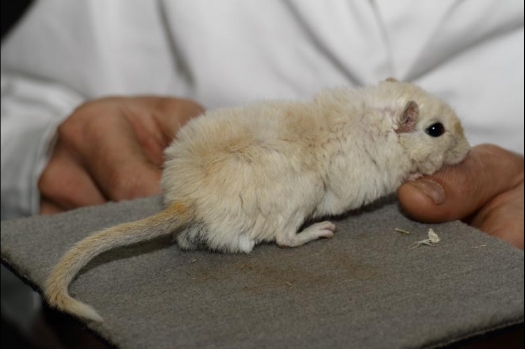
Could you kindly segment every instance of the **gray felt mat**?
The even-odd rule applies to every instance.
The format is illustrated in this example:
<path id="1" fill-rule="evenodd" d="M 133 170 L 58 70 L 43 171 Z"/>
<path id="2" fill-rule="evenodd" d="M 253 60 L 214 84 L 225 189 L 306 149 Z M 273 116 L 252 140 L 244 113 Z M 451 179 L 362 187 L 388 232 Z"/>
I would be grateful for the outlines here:
<path id="1" fill-rule="evenodd" d="M 339 229 L 334 239 L 317 241 L 295 249 L 283 249 L 273 245 L 257 246 L 250 255 L 227 255 L 204 252 L 182 252 L 166 239 L 111 251 L 96 258 L 81 272 L 70 288 L 73 295 L 95 307 L 105 319 L 104 324 L 87 324 L 96 332 L 121 348 L 404 348 L 439 346 L 487 331 L 522 322 L 524 318 L 524 252 L 457 222 L 438 225 L 425 225 L 410 221 L 401 214 L 395 202 L 335 221 Z M 95 230 L 147 216 L 161 209 L 159 197 L 76 210 L 60 215 L 1 222 L 1 259 L 38 288 L 42 285 L 51 268 L 71 245 Z M 439 246 L 412 248 L 414 242 L 426 238 L 430 226 L 443 238 Z M 410 235 L 395 232 L 394 227 L 411 231 Z"/>

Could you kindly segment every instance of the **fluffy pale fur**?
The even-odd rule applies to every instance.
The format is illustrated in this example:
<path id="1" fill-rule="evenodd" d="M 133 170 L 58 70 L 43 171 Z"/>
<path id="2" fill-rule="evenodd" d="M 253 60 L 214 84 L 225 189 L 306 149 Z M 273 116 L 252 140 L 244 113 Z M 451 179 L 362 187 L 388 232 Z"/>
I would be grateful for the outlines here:
<path id="1" fill-rule="evenodd" d="M 91 308 L 71 298 L 67 289 L 75 274 L 96 255 L 113 248 L 173 233 L 181 249 L 193 249 L 203 247 L 222 252 L 250 252 L 257 243 L 274 241 L 281 246 L 294 247 L 322 237 L 332 237 L 336 226 L 327 221 L 314 224 L 298 232 L 306 220 L 343 213 L 355 209 L 394 192 L 406 179 L 433 173 L 446 164 L 455 164 L 463 160 L 470 148 L 457 117 L 447 104 L 413 85 L 390 79 L 375 86 L 356 89 L 325 90 L 310 102 L 291 102 L 287 101 L 265 102 L 238 108 L 210 111 L 193 120 L 180 130 L 175 140 L 165 151 L 166 159 L 161 184 L 167 209 L 152 217 L 105 230 L 87 238 L 71 249 L 58 264 L 48 279 L 45 295 L 52 306 L 80 317 L 100 321 L 100 316 Z M 437 121 L 444 125 L 445 133 L 438 137 L 432 137 L 424 131 Z"/>

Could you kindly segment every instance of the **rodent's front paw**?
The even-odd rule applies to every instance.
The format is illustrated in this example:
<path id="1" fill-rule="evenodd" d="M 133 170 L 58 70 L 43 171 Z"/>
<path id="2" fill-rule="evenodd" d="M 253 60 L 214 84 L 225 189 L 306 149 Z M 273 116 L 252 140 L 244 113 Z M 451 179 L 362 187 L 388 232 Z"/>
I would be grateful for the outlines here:
<path id="1" fill-rule="evenodd" d="M 420 173 L 412 173 L 414 174 L 410 174 L 407 180 L 410 181 L 414 181 L 424 176 Z"/>

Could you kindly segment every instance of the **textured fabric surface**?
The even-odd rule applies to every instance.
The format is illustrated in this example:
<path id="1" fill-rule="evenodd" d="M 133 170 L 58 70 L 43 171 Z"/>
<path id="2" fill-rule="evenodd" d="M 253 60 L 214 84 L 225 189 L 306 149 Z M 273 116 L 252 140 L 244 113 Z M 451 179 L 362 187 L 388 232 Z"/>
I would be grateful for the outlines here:
<path id="1" fill-rule="evenodd" d="M 106 321 L 102 324 L 87 324 L 96 332 L 121 348 L 334 348 L 340 347 L 393 348 L 434 347 L 511 324 L 524 322 L 524 260 L 522 251 L 458 222 L 435 225 L 424 225 L 409 220 L 400 213 L 397 204 L 393 202 L 335 220 L 339 230 L 333 239 L 316 241 L 296 249 L 285 249 L 272 245 L 257 246 L 250 255 L 229 255 L 205 252 L 182 252 L 168 238 L 111 251 L 96 258 L 81 271 L 70 287 L 72 295 L 96 308 Z M 54 216 L 29 218 L 2 222 L 1 248 L 2 260 L 39 289 L 52 267 L 70 246 L 95 230 L 147 216 L 161 209 L 159 197 L 81 209 Z M 414 242 L 427 238 L 428 228 L 432 228 L 443 239 L 437 246 L 412 248 Z M 397 233 L 394 228 L 406 229 L 410 234 Z"/>

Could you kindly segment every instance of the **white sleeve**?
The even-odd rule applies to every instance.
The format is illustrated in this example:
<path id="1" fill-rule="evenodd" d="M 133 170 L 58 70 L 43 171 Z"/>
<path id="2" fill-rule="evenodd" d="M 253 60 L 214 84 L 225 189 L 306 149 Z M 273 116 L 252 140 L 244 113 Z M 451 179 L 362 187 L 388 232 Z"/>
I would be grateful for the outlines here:
<path id="1" fill-rule="evenodd" d="M 57 124 L 84 100 L 114 95 L 166 95 L 193 99 L 209 108 L 228 107 L 263 99 L 283 99 L 310 98 L 323 88 L 374 83 L 389 76 L 416 83 L 444 98 L 458 111 L 472 144 L 490 142 L 523 153 L 523 25 L 523 2 L 508 0 L 503 6 L 501 0 L 445 0 L 429 3 L 413 0 L 358 2 L 343 0 L 324 1 L 312 0 L 262 1 L 253 7 L 242 0 L 215 2 L 204 0 L 181 1 L 105 0 L 87 0 L 79 1 L 47 0 L 34 2 L 30 11 L 2 44 L 2 218 L 36 213 L 38 205 L 37 179 L 46 162 L 46 152 Z"/>
<path id="2" fill-rule="evenodd" d="M 46 0 L 34 3 L 2 42 L 1 133 L 1 189 L 2 199 L 1 214 L 3 219 L 36 214 L 39 207 L 38 179 L 48 160 L 48 151 L 52 143 L 57 125 L 84 101 L 113 95 L 166 94 L 166 88 L 175 75 L 174 62 L 156 1 L 127 0 L 123 1 L 90 0 L 80 1 Z"/>
<path id="3" fill-rule="evenodd" d="M 1 218 L 6 219 L 30 215 L 38 213 L 39 205 L 39 192 L 37 188 L 37 181 L 48 159 L 48 151 L 52 145 L 56 128 L 61 121 L 70 114 L 72 110 L 82 102 L 82 98 L 77 94 L 58 84 L 27 77 L 2 71 L 1 86 L 1 174 Z"/>

